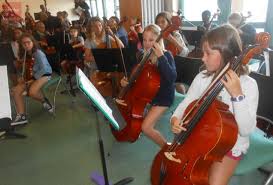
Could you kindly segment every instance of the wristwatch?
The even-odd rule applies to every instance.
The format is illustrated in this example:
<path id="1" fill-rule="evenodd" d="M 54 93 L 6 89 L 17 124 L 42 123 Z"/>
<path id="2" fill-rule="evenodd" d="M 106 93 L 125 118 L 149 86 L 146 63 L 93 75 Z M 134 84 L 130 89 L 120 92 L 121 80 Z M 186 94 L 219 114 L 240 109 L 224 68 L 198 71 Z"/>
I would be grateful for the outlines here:
<path id="1" fill-rule="evenodd" d="M 245 97 L 245 95 L 238 95 L 240 96 L 232 97 L 231 96 L 231 101 L 235 102 L 239 102 L 242 101 Z"/>

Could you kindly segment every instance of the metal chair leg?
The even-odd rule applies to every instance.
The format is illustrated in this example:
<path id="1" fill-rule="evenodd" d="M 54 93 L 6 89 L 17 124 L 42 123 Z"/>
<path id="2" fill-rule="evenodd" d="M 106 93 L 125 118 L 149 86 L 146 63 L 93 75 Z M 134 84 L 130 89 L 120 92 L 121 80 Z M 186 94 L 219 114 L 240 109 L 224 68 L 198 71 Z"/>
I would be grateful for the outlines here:
<path id="1" fill-rule="evenodd" d="M 62 80 L 61 76 L 58 81 L 57 85 L 54 92 L 53 103 L 53 115 L 56 116 L 56 99 L 57 91 Z"/>
<path id="2" fill-rule="evenodd" d="M 265 185 L 272 185 L 273 183 L 272 184 L 273 180 L 272 182 L 273 178 L 273 173 L 272 171 L 264 184 Z"/>

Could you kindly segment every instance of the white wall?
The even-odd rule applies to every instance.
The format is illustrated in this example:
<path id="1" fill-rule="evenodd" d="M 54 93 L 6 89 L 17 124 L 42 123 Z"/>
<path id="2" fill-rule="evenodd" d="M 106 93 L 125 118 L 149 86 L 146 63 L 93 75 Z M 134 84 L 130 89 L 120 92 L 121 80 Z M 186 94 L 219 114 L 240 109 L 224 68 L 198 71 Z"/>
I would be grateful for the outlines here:
<path id="1" fill-rule="evenodd" d="M 72 10 L 74 7 L 74 0 L 47 0 L 47 7 L 51 14 L 55 16 L 58 11 L 64 11 L 64 10 L 68 12 L 70 20 L 74 20 L 79 18 L 72 12 Z M 34 11 L 35 12 L 39 12 L 40 10 L 39 6 L 45 2 L 42 0 L 8 0 L 8 2 L 13 3 L 11 2 L 16 2 L 21 4 L 21 12 L 22 12 L 21 16 L 24 17 L 24 13 L 26 10 L 26 5 L 29 5 L 31 15 L 33 16 Z M 4 0 L 1 0 L 0 3 L 1 5 L 4 3 Z M 1 10 L 2 8 L 2 6 L 0 8 Z"/>

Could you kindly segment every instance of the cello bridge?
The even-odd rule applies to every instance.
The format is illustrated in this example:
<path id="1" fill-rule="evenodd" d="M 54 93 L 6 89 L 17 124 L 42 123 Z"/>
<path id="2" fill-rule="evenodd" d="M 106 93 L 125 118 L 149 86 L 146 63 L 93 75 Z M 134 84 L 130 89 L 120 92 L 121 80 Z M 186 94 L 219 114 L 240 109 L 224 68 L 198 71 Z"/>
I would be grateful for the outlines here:
<path id="1" fill-rule="evenodd" d="M 181 160 L 179 159 L 177 159 L 173 156 L 176 156 L 176 153 L 174 152 L 164 152 L 165 157 L 169 160 L 177 163 L 181 163 Z"/>

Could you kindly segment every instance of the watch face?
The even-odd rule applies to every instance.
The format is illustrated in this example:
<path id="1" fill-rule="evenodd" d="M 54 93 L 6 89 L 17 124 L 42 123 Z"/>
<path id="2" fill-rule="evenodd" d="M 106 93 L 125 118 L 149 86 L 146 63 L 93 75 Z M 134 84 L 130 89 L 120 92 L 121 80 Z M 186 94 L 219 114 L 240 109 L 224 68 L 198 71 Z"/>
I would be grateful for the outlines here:
<path id="1" fill-rule="evenodd" d="M 232 97 L 231 100 L 232 101 L 239 102 L 237 101 L 241 101 L 246 97 L 244 95 L 240 95 L 236 97 Z"/>
<path id="2" fill-rule="evenodd" d="M 238 99 L 240 101 L 244 99 L 244 96 L 239 96 Z"/>

